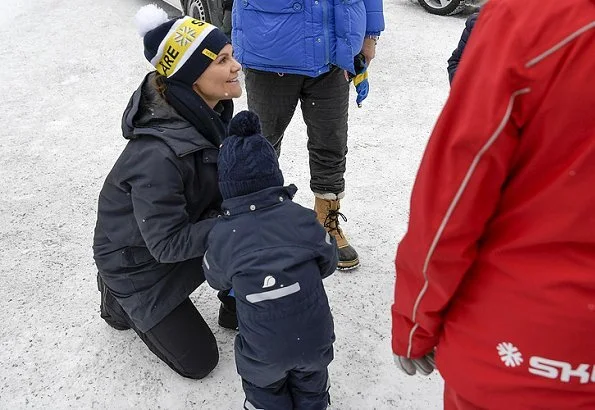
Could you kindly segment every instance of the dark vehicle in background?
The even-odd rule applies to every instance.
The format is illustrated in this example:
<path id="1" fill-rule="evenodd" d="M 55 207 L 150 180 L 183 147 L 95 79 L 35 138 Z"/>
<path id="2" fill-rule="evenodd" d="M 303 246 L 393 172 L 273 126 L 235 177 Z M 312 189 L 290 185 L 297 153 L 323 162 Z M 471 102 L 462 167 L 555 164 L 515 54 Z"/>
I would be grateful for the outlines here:
<path id="1" fill-rule="evenodd" d="M 233 0 L 164 0 L 168 3 L 181 10 L 184 14 L 210 23 L 222 29 L 228 36 L 231 31 L 231 11 Z"/>
<path id="2" fill-rule="evenodd" d="M 438 15 L 453 15 L 458 13 L 464 10 L 468 7 L 477 7 L 484 3 L 487 0 L 418 0 L 419 4 L 430 13 Z"/>

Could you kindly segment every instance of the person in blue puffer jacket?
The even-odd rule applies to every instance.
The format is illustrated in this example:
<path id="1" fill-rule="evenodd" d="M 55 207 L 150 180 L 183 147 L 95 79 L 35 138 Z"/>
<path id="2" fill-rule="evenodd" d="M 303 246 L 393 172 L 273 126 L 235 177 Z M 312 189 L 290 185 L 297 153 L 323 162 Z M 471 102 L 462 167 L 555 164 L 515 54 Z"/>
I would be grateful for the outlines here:
<path id="1" fill-rule="evenodd" d="M 375 55 L 376 42 L 384 27 L 382 0 L 235 0 L 233 8 L 232 40 L 236 59 L 242 64 L 245 74 L 248 108 L 260 117 L 264 135 L 280 155 L 282 139 L 299 100 L 307 128 L 310 171 L 310 187 L 315 197 L 315 209 L 319 221 L 336 240 L 339 254 L 338 269 L 351 269 L 359 266 L 359 256 L 347 240 L 339 224 L 339 218 L 346 219 L 340 212 L 340 200 L 345 194 L 344 174 L 346 165 L 348 122 L 349 84 L 346 73 L 355 74 L 354 59 L 359 53 L 363 55 L 368 66 Z"/>
<path id="2" fill-rule="evenodd" d="M 329 380 L 327 367 L 333 358 L 334 327 L 333 320 L 322 280 L 333 273 L 337 264 L 337 253 L 335 241 L 318 222 L 314 212 L 291 201 L 297 189 L 294 185 L 285 186 L 274 148 L 261 134 L 258 118 L 254 113 L 242 111 L 230 123 L 230 136 L 223 143 L 218 157 L 219 185 L 223 199 L 223 213 L 208 237 L 208 248 L 203 259 L 204 275 L 211 286 L 219 290 L 233 289 L 236 301 L 239 330 L 235 343 L 236 365 L 246 396 L 244 409 L 325 410 L 329 402 Z"/>

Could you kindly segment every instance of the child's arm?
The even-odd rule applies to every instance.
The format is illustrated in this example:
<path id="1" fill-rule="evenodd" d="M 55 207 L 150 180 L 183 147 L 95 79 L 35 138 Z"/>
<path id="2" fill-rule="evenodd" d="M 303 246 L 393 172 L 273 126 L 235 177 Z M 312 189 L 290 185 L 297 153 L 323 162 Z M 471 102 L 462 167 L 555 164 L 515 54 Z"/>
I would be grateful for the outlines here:
<path id="1" fill-rule="evenodd" d="M 325 278 L 331 275 L 336 269 L 338 262 L 338 252 L 335 238 L 328 234 L 324 228 L 316 221 L 316 224 L 319 229 L 319 234 L 317 235 L 318 241 L 316 245 L 317 250 L 319 251 L 318 264 L 320 268 L 322 278 Z"/>
<path id="2" fill-rule="evenodd" d="M 224 255 L 227 255 L 226 248 L 228 248 L 222 244 L 226 243 L 218 240 L 218 230 L 214 227 L 209 237 L 207 250 L 204 255 L 202 264 L 205 277 L 211 287 L 217 290 L 227 290 L 231 289 L 232 285 L 230 278 L 228 278 L 226 272 L 227 270 L 224 261 L 230 259 Z"/>

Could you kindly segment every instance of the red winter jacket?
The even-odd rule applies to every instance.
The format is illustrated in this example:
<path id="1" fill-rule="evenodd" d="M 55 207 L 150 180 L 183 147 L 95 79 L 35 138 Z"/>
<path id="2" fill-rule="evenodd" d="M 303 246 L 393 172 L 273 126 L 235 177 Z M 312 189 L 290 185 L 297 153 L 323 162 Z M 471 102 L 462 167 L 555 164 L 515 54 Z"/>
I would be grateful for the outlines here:
<path id="1" fill-rule="evenodd" d="M 409 228 L 397 251 L 395 301 L 393 308 L 393 353 L 414 358 L 421 357 L 437 345 L 437 365 L 447 384 L 465 399 L 481 407 L 499 409 L 595 409 L 595 0 L 490 0 L 482 10 L 446 104 L 429 141 L 412 193 Z"/>

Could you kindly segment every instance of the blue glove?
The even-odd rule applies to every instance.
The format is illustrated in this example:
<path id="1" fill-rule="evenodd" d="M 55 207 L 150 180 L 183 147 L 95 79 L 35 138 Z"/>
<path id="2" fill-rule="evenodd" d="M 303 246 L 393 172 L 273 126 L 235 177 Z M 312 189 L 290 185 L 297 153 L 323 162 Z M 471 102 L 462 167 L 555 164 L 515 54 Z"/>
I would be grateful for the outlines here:
<path id="1" fill-rule="evenodd" d="M 369 90 L 368 73 L 367 68 L 367 64 L 365 58 L 363 54 L 360 53 L 354 57 L 355 76 L 352 76 L 353 81 L 357 94 L 356 101 L 357 105 L 361 108 L 363 100 L 367 98 Z"/>

